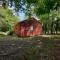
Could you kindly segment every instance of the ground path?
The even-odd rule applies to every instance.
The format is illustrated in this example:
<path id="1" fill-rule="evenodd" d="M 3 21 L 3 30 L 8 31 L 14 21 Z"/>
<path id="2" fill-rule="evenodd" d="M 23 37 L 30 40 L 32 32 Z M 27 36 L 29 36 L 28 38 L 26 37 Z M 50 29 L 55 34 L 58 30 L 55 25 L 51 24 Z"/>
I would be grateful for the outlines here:
<path id="1" fill-rule="evenodd" d="M 53 37 L 48 35 L 49 36 L 46 35 L 42 35 L 44 36 L 32 37 L 26 38 L 22 38 L 7 36 L 0 36 L 0 60 L 60 60 L 60 36 L 58 35 L 59 36 L 54 35 L 56 36 L 53 35 Z"/>

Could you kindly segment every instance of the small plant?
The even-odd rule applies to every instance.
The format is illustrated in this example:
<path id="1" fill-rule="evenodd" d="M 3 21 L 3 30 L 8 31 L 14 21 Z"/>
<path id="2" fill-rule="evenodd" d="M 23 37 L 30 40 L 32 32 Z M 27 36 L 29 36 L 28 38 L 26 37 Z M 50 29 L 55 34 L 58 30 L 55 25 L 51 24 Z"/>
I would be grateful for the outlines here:
<path id="1" fill-rule="evenodd" d="M 13 30 L 13 26 L 18 22 L 18 18 L 19 17 L 15 16 L 12 15 L 10 10 L 6 8 L 7 9 L 5 9 L 1 7 L 0 10 L 0 24 L 1 22 L 0 27 L 0 31 L 6 32 L 5 31 Z"/>

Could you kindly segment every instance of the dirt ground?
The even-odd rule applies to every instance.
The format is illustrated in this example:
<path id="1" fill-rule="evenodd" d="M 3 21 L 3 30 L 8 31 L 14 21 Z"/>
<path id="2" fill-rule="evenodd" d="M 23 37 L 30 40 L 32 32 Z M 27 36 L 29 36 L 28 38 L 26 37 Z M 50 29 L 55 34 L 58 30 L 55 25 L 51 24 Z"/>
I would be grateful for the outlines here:
<path id="1" fill-rule="evenodd" d="M 60 60 L 60 36 L 55 37 L 57 36 L 55 36 L 51 37 L 53 36 L 48 37 L 50 36 L 46 37 L 44 34 L 44 36 L 30 37 L 26 38 L 22 38 L 9 36 L 0 36 L 0 60 Z"/>

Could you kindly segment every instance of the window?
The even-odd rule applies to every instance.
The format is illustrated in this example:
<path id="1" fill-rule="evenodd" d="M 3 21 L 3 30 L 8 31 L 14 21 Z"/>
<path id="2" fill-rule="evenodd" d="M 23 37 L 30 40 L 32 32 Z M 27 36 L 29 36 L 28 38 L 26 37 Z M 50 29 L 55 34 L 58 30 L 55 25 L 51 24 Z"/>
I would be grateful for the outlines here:
<path id="1" fill-rule="evenodd" d="M 33 31 L 34 30 L 32 25 L 30 28 L 30 31 Z"/>

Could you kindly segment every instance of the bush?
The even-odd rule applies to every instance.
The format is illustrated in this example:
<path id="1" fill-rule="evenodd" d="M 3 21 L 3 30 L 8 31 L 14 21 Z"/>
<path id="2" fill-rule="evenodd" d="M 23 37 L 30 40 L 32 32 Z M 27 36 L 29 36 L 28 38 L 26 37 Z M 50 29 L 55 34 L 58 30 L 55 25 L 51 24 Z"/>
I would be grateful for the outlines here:
<path id="1" fill-rule="evenodd" d="M 0 10 L 0 31 L 4 31 L 13 30 L 14 23 L 15 25 L 18 21 L 18 17 L 17 16 L 13 16 L 10 10 L 9 9 L 5 9 L 1 7 Z"/>

